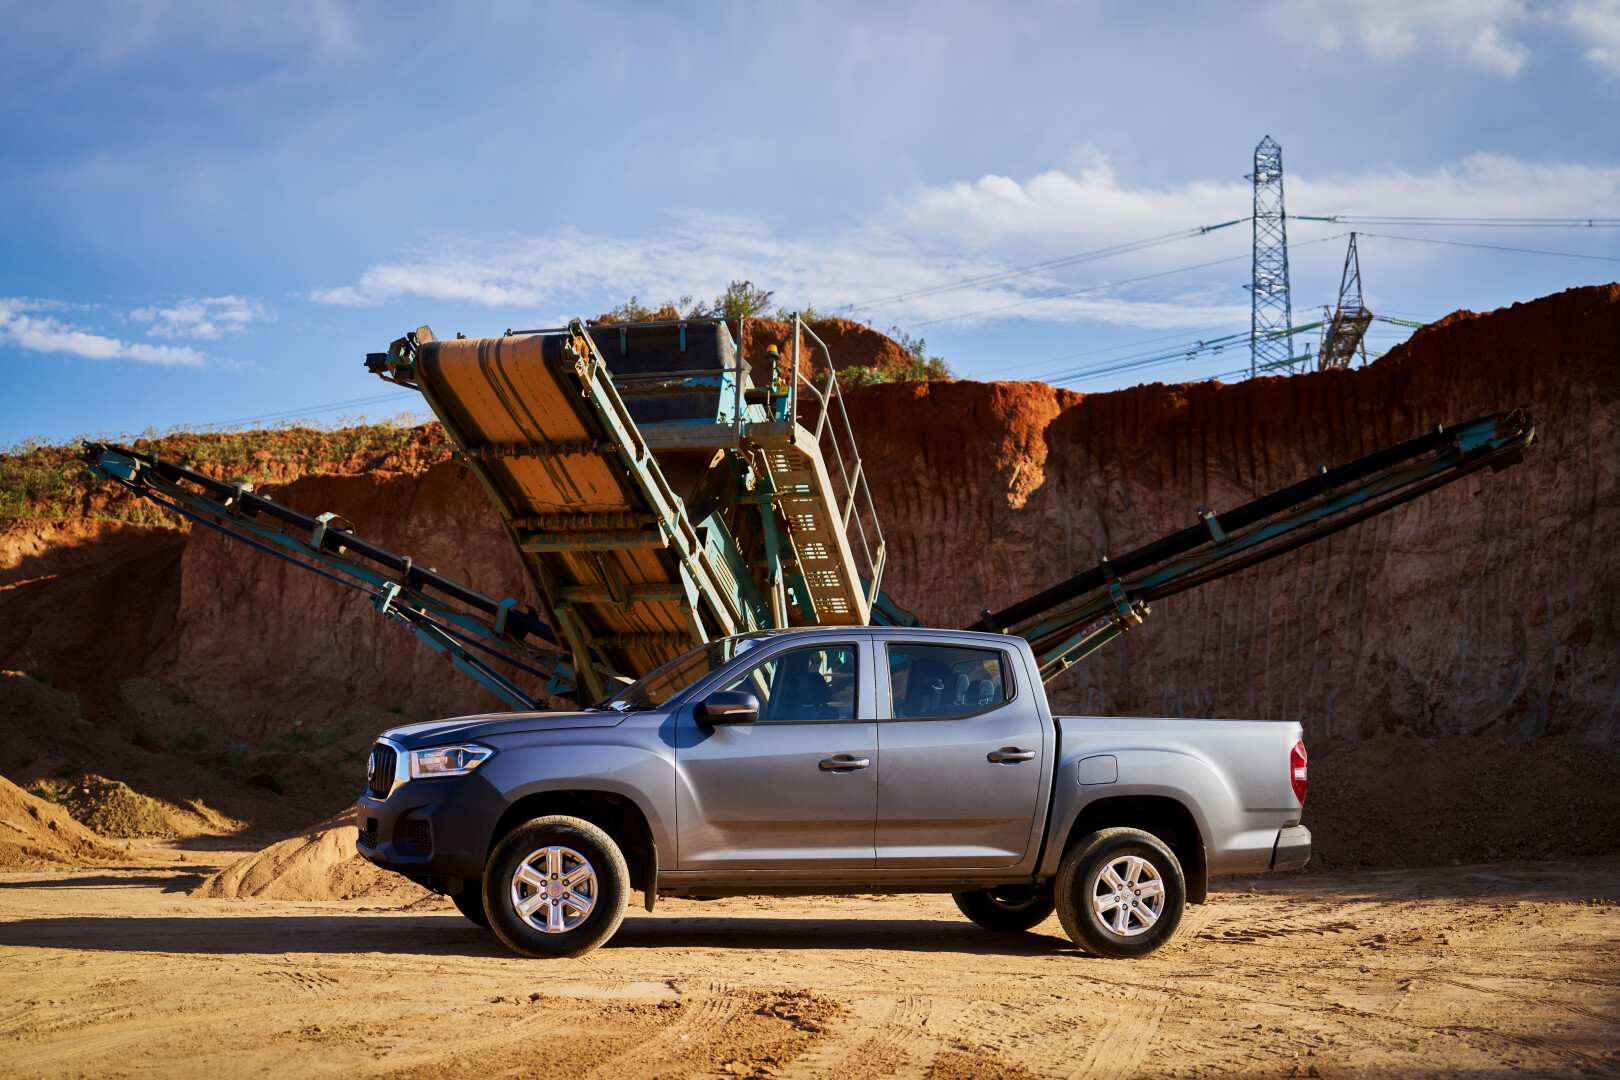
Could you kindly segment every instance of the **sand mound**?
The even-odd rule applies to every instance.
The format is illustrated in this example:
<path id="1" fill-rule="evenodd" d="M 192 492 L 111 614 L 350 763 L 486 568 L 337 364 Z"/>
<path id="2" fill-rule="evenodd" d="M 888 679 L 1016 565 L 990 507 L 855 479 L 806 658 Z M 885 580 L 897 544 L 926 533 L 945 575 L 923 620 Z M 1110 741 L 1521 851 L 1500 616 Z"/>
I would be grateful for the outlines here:
<path id="1" fill-rule="evenodd" d="M 199 798 L 180 805 L 138 793 L 123 782 L 86 774 L 59 789 L 58 801 L 74 819 L 104 837 L 173 839 L 209 835 L 227 835 L 241 830 L 244 825 L 209 809 Z"/>
<path id="2" fill-rule="evenodd" d="M 430 895 L 429 891 L 392 872 L 381 870 L 356 853 L 357 830 L 352 809 L 314 826 L 304 833 L 247 856 L 206 879 L 190 894 L 197 897 L 294 901 L 324 901 L 362 898 L 411 902 Z"/>
<path id="3" fill-rule="evenodd" d="M 92 865 L 111 862 L 127 862 L 131 858 L 124 850 L 112 846 L 75 820 L 63 809 L 33 795 L 0 776 L 0 868 L 11 869 L 57 865 Z"/>
<path id="4" fill-rule="evenodd" d="M 1620 755 L 1567 737 L 1516 740 L 1457 737 L 1425 740 L 1390 736 L 1349 745 L 1313 761 L 1304 822 L 1312 829 L 1314 869 L 1386 868 L 1481 863 L 1502 859 L 1557 859 L 1620 854 Z"/>

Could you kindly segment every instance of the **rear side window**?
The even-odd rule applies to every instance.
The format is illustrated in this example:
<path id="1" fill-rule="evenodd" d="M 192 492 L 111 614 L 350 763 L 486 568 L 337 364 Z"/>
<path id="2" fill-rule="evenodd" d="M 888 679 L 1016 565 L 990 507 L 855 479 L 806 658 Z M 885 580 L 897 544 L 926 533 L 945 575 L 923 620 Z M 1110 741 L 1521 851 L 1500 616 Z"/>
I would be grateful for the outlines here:
<path id="1" fill-rule="evenodd" d="M 838 644 L 795 649 L 780 653 L 758 664 L 721 689 L 752 692 L 760 702 L 759 722 L 850 721 L 855 719 L 856 679 L 856 653 L 853 644 Z"/>
<path id="2" fill-rule="evenodd" d="M 887 650 L 893 716 L 899 719 L 948 718 L 980 712 L 1008 700 L 1005 654 L 999 650 L 948 646 L 889 644 Z"/>

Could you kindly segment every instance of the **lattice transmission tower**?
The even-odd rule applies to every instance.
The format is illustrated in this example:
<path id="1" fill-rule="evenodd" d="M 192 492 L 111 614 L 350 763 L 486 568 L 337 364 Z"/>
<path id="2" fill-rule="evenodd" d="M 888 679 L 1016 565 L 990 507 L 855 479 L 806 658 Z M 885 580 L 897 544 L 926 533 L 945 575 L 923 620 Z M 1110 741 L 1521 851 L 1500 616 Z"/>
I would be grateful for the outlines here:
<path id="1" fill-rule="evenodd" d="M 1364 306 L 1355 233 L 1351 232 L 1342 276 L 1337 306 L 1332 312 L 1325 312 L 1323 336 L 1318 358 L 1318 370 L 1349 367 L 1352 359 L 1359 353 L 1362 366 L 1366 364 L 1365 334 L 1374 318 L 1373 313 Z"/>
<path id="2" fill-rule="evenodd" d="M 1294 360 L 1291 336 L 1286 332 L 1292 326 L 1281 146 L 1268 135 L 1255 148 L 1253 173 L 1248 177 L 1253 183 L 1253 241 L 1251 299 L 1251 376 L 1285 369 L 1292 370 Z"/>

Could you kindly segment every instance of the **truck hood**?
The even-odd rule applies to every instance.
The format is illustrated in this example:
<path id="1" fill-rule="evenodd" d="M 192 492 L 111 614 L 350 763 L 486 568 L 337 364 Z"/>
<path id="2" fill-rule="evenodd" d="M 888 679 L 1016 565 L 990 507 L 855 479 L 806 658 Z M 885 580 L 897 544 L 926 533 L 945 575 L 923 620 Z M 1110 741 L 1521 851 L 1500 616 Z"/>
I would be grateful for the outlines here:
<path id="1" fill-rule="evenodd" d="M 383 735 L 407 749 L 414 749 L 511 733 L 579 728 L 613 727 L 622 722 L 627 715 L 610 709 L 573 712 L 508 712 L 473 715 L 429 723 L 404 726 L 386 731 Z"/>

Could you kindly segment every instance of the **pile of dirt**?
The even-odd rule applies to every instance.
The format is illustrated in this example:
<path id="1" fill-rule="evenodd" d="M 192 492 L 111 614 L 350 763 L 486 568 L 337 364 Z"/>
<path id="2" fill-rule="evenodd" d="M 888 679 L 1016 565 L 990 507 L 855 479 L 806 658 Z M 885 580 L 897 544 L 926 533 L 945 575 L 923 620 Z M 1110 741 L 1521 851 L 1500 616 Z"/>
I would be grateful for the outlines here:
<path id="1" fill-rule="evenodd" d="M 841 371 L 853 367 L 887 370 L 907 364 L 913 359 L 911 353 L 888 336 L 863 324 L 849 320 L 836 318 L 811 321 L 807 326 L 826 345 L 834 368 Z M 785 360 L 792 356 L 792 323 L 783 321 L 748 319 L 740 330 L 744 355 L 757 365 L 771 345 L 776 345 Z M 826 371 L 826 359 L 813 340 L 807 337 L 800 344 L 801 365 L 808 371 Z"/>
<path id="2" fill-rule="evenodd" d="M 1304 821 L 1314 834 L 1312 868 L 1325 871 L 1475 864 L 1504 860 L 1552 860 L 1620 855 L 1620 754 L 1566 737 L 1517 740 L 1454 737 L 1437 739 L 1381 737 L 1345 746 L 1312 761 Z"/>
<path id="3" fill-rule="evenodd" d="M 56 787 L 56 801 L 76 820 L 103 837 L 172 839 L 233 834 L 244 830 L 245 824 L 213 811 L 198 798 L 179 805 L 138 793 L 122 782 L 86 773 Z"/>
<path id="4" fill-rule="evenodd" d="M 384 900 L 411 903 L 431 895 L 427 890 L 394 873 L 380 869 L 356 853 L 358 833 L 352 808 L 293 837 L 241 859 L 204 880 L 190 895 L 207 898 L 294 901 Z"/>
<path id="5" fill-rule="evenodd" d="M 114 700 L 113 726 L 92 724 L 81 715 L 78 697 L 20 672 L 0 670 L 0 775 L 28 790 L 42 784 L 58 798 L 79 787 L 83 790 L 68 798 L 70 811 L 86 823 L 122 836 L 182 837 L 226 834 L 249 828 L 284 836 L 333 814 L 352 800 L 363 779 L 364 751 L 381 722 L 305 752 L 247 753 L 245 746 L 187 753 L 172 749 L 209 731 L 218 745 L 223 724 L 173 690 L 146 678 L 126 680 Z"/>
<path id="6" fill-rule="evenodd" d="M 129 862 L 131 856 L 123 849 L 107 844 L 97 835 L 76 821 L 65 810 L 27 792 L 0 776 L 0 869 L 15 869 L 57 865 L 79 866 Z"/>

